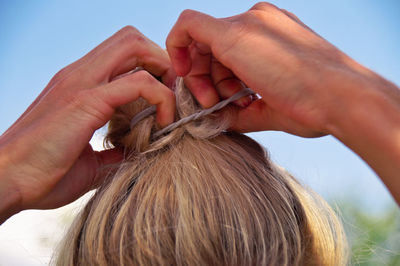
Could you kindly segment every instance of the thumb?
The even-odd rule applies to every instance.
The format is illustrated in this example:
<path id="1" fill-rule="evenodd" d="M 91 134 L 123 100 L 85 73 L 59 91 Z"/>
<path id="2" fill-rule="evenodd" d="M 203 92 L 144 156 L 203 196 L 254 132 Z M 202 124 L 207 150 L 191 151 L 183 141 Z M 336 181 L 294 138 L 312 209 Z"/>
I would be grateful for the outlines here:
<path id="1" fill-rule="evenodd" d="M 124 157 L 123 154 L 123 149 L 119 148 L 112 148 L 114 149 L 109 149 L 101 151 L 95 151 L 95 155 L 99 163 L 96 170 L 97 173 L 93 181 L 93 186 L 96 187 L 103 183 L 106 177 L 112 175 L 118 168 Z"/>
<path id="2" fill-rule="evenodd" d="M 270 115 L 270 110 L 266 103 L 260 99 L 258 99 L 245 108 L 240 108 L 238 107 L 233 109 L 233 122 L 230 129 L 241 133 L 259 131 L 274 129 L 271 124 Z"/>
<path id="3" fill-rule="evenodd" d="M 123 158 L 123 153 L 120 149 L 116 148 L 100 151 L 94 151 L 89 143 L 82 152 L 78 159 L 60 181 L 57 182 L 54 187 L 50 188 L 48 193 L 38 201 L 29 206 L 25 206 L 27 208 L 46 209 L 57 208 L 67 204 L 77 199 L 90 190 L 95 188 L 102 184 L 107 177 L 112 176 L 118 168 Z"/>

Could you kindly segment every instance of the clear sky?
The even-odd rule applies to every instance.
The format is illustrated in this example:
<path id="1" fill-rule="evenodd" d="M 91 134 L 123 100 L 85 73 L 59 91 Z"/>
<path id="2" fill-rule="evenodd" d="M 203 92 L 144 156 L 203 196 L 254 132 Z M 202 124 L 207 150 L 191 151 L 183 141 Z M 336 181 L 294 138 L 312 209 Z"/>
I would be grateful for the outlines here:
<path id="1" fill-rule="evenodd" d="M 182 10 L 189 8 L 205 12 L 217 17 L 229 16 L 243 12 L 257 2 L 240 0 L 166 1 L 80 1 L 76 0 L 64 1 L 10 1 L 0 0 L 0 133 L 4 132 L 31 103 L 58 70 L 78 59 L 116 31 L 126 25 L 133 25 L 154 41 L 163 47 L 166 36 Z M 273 3 L 296 14 L 302 21 L 353 58 L 397 84 L 400 85 L 400 2 L 395 0 L 379 1 L 346 0 L 326 1 L 273 1 Z M 378 210 L 394 203 L 387 191 L 369 168 L 354 154 L 332 137 L 326 137 L 318 139 L 304 139 L 286 134 L 274 132 L 250 134 L 270 150 L 272 158 L 325 197 L 334 201 L 346 198 L 357 200 L 361 205 Z"/>

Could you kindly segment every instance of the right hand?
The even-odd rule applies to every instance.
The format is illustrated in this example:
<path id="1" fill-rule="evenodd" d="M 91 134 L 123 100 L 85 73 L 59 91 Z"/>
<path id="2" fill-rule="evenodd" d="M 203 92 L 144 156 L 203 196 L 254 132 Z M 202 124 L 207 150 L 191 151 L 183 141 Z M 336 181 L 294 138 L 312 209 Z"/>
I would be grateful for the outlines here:
<path id="1" fill-rule="evenodd" d="M 346 115 L 346 109 L 354 101 L 355 89 L 359 93 L 375 74 L 360 65 L 315 33 L 292 14 L 267 3 L 259 3 L 246 12 L 229 18 L 217 19 L 199 12 L 188 10 L 183 12 L 169 34 L 166 44 L 176 75 L 185 76 L 185 82 L 203 107 L 210 107 L 219 101 L 219 97 L 229 97 L 241 88 L 241 81 L 260 95 L 262 99 L 255 101 L 246 108 L 239 108 L 232 129 L 243 132 L 266 130 L 279 130 L 305 137 L 315 137 L 330 133 L 329 126 L 336 115 Z"/>

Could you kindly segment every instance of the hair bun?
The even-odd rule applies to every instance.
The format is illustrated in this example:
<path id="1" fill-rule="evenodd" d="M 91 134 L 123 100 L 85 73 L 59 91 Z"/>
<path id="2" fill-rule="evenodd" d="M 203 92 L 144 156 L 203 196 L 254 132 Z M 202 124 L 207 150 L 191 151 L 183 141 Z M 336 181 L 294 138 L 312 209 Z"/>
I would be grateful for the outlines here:
<path id="1" fill-rule="evenodd" d="M 181 126 L 175 129 L 166 135 L 154 140 L 152 138 L 152 134 L 160 129 L 156 122 L 155 114 L 148 117 L 139 122 L 131 129 L 130 124 L 131 119 L 137 114 L 150 105 L 143 99 L 138 99 L 137 101 L 124 105 L 116 109 L 115 113 L 109 122 L 108 133 L 105 141 L 107 146 L 121 147 L 139 153 L 152 151 L 161 149 L 166 145 L 180 139 L 183 135 L 187 134 L 194 138 L 201 139 L 205 139 L 214 137 L 225 131 L 230 126 L 230 121 L 229 110 L 224 110 L 224 112 L 217 112 L 204 117 Z M 176 120 L 186 117 L 202 109 L 185 85 L 182 78 L 177 78 L 175 91 L 177 108 Z"/>

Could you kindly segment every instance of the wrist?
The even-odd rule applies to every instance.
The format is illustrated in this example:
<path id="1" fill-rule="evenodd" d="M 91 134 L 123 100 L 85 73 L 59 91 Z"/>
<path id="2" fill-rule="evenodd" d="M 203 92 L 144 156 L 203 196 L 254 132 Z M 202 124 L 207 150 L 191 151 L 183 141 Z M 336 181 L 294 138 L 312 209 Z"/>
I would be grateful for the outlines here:
<path id="1" fill-rule="evenodd" d="M 393 136 L 400 127 L 400 89 L 394 84 L 371 72 L 367 75 L 364 75 L 360 78 L 350 80 L 342 81 L 342 84 L 336 84 L 336 87 L 341 87 L 342 95 L 336 98 L 337 105 L 334 106 L 328 116 L 329 117 L 327 129 L 328 133 L 341 140 L 344 140 L 354 135 L 371 136 L 373 131 L 378 131 L 382 136 L 386 134 L 391 135 L 390 141 L 393 140 Z"/>
<path id="2" fill-rule="evenodd" d="M 343 99 L 341 108 L 332 114 L 329 126 L 328 132 L 338 139 L 364 159 L 382 180 L 388 188 L 396 200 L 400 203 L 400 178 L 397 177 L 400 172 L 400 90 L 393 84 L 376 75 L 369 79 L 361 79 L 360 82 L 353 82 L 354 88 L 348 88 L 351 93 L 351 97 Z"/>

